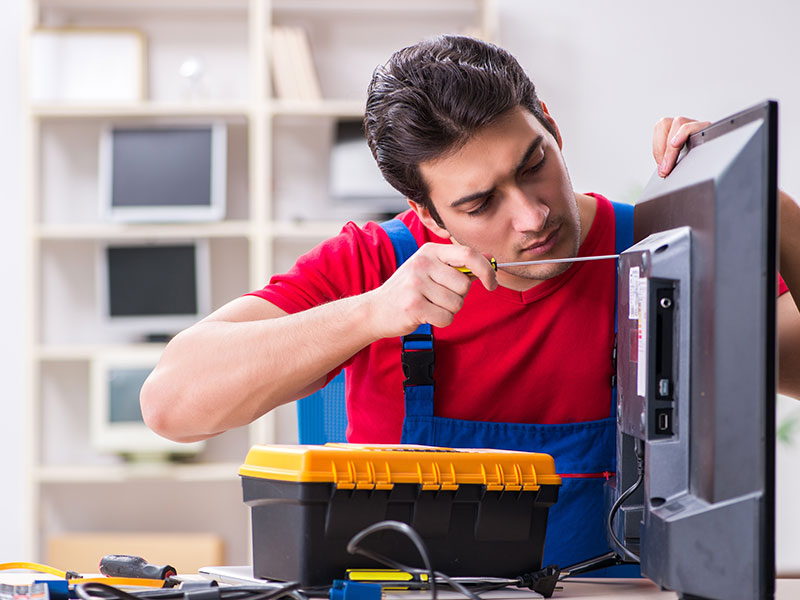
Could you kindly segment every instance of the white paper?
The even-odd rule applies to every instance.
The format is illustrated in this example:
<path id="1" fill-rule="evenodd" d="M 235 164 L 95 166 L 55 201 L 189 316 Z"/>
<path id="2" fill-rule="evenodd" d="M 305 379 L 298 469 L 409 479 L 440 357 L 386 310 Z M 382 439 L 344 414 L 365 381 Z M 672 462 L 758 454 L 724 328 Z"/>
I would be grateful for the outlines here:
<path id="1" fill-rule="evenodd" d="M 639 312 L 638 299 L 638 288 L 640 277 L 640 270 L 638 266 L 629 268 L 629 312 L 628 319 L 638 319 Z"/>
<path id="2" fill-rule="evenodd" d="M 646 354 L 647 342 L 647 310 L 648 282 L 647 278 L 639 278 L 637 289 L 638 322 L 637 345 L 637 395 L 641 397 L 646 397 L 646 386 L 647 358 Z"/>

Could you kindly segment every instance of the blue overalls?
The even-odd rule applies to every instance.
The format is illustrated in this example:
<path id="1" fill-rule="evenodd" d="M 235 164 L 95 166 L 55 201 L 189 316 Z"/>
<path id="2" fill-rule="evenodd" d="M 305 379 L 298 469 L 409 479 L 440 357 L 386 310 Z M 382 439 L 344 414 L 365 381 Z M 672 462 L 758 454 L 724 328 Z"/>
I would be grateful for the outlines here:
<path id="1" fill-rule="evenodd" d="M 404 374 L 405 412 L 401 443 L 451 447 L 477 447 L 542 452 L 554 456 L 557 473 L 564 474 L 558 500 L 549 513 L 543 565 L 554 564 L 565 567 L 610 551 L 606 539 L 603 487 L 615 469 L 616 419 L 616 387 L 611 391 L 609 417 L 597 421 L 562 424 L 523 424 L 468 421 L 434 416 L 433 383 L 433 338 L 431 326 L 424 324 L 412 333 L 402 338 L 402 358 Z M 416 241 L 404 223 L 395 219 L 381 224 L 392 240 L 398 267 L 418 249 Z M 616 254 L 633 244 L 633 206 L 613 203 L 616 224 Z M 591 576 L 638 576 L 638 564 L 592 572 Z"/>

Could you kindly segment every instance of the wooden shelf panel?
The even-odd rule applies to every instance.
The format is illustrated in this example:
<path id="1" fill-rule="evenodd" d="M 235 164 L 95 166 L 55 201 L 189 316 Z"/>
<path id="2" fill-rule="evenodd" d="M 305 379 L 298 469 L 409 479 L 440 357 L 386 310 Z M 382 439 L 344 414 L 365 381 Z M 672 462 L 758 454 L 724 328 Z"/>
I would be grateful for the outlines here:
<path id="1" fill-rule="evenodd" d="M 334 12 L 339 14 L 348 12 L 387 13 L 444 13 L 452 15 L 462 13 L 473 13 L 480 10 L 481 2 L 477 0 L 382 0 L 377 2 L 373 0 L 272 0 L 273 11 L 283 13 L 319 13 Z"/>
<path id="2" fill-rule="evenodd" d="M 38 467 L 35 472 L 36 479 L 43 484 L 106 483 L 110 484 L 150 480 L 163 481 L 222 482 L 237 482 L 240 463 L 179 464 L 165 463 L 131 463 L 127 464 L 104 466 L 69 465 L 51 465 Z"/>
<path id="3" fill-rule="evenodd" d="M 181 10 L 202 12 L 209 11 L 233 12 L 244 14 L 248 8 L 249 0 L 39 0 L 38 4 L 43 10 L 54 9 L 71 9 L 75 10 L 110 11 L 140 10 L 155 11 Z"/>
<path id="4" fill-rule="evenodd" d="M 245 103 L 216 103 L 212 104 L 200 103 L 161 103 L 137 102 L 128 104 L 36 104 L 31 107 L 31 114 L 41 119 L 86 119 L 119 118 L 194 117 L 236 120 L 246 120 L 250 114 L 250 107 Z"/>
<path id="5" fill-rule="evenodd" d="M 293 101 L 276 99 L 269 102 L 267 110 L 274 116 L 299 116 L 342 117 L 363 118 L 365 109 L 365 102 L 361 100 L 326 100 L 315 102 Z"/>
<path id="6" fill-rule="evenodd" d="M 99 356 L 119 355 L 134 356 L 151 356 L 157 359 L 166 346 L 162 343 L 140 343 L 136 344 L 51 344 L 38 346 L 34 349 L 35 357 L 41 361 L 63 362 L 74 361 L 87 361 Z"/>
<path id="7" fill-rule="evenodd" d="M 274 222 L 272 226 L 272 235 L 277 238 L 286 239 L 314 239 L 318 238 L 322 239 L 338 235 L 345 222 L 307 221 L 297 223 L 291 222 Z"/>
<path id="8" fill-rule="evenodd" d="M 189 238 L 226 238 L 249 237 L 254 227 L 249 221 L 224 221 L 215 223 L 148 224 L 41 224 L 36 227 L 35 234 L 40 240 L 54 240 L 153 239 Z"/>

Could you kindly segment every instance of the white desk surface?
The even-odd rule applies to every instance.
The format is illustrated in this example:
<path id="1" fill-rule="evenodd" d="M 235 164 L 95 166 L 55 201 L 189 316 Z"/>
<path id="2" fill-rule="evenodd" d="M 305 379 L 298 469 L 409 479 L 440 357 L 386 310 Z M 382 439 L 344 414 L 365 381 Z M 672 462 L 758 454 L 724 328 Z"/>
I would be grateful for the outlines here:
<path id="1" fill-rule="evenodd" d="M 678 598 L 677 592 L 663 591 L 648 579 L 581 578 L 561 582 L 551 598 L 554 600 L 580 598 L 590 598 L 596 600 L 638 599 L 646 599 L 657 598 L 663 600 L 674 600 Z M 795 600 L 800 598 L 800 579 L 777 579 L 775 600 Z M 0 583 L 15 585 L 29 584 L 35 578 L 40 579 L 48 579 L 47 575 L 38 574 L 33 578 L 30 572 L 22 573 L 0 572 Z M 532 594 L 527 594 L 522 590 L 514 589 L 509 595 L 509 600 L 537 597 Z"/>
<path id="2" fill-rule="evenodd" d="M 563 589 L 555 592 L 552 596 L 552 600 L 578 598 L 591 598 L 595 600 L 615 600 L 620 598 L 643 599 L 658 598 L 664 600 L 679 598 L 676 592 L 663 591 L 648 579 L 618 579 L 580 578 L 562 582 Z M 800 598 L 800 579 L 778 579 L 776 583 L 776 600 L 794 600 Z"/>

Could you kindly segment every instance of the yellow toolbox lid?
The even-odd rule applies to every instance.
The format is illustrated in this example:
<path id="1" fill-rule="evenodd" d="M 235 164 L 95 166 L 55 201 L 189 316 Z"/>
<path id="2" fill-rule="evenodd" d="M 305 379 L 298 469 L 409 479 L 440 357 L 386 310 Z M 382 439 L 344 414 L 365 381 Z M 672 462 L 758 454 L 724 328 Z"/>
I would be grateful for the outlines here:
<path id="1" fill-rule="evenodd" d="M 252 447 L 239 471 L 241 476 L 302 483 L 307 482 L 335 483 L 338 487 L 348 489 L 391 489 L 394 484 L 421 484 L 423 490 L 456 490 L 460 484 L 484 484 L 489 490 L 528 491 L 538 490 L 540 485 L 560 485 L 562 479 L 556 474 L 553 458 L 548 454 L 485 449 L 457 449 L 412 445 L 398 445 L 326 444 L 322 445 L 257 445 Z"/>

